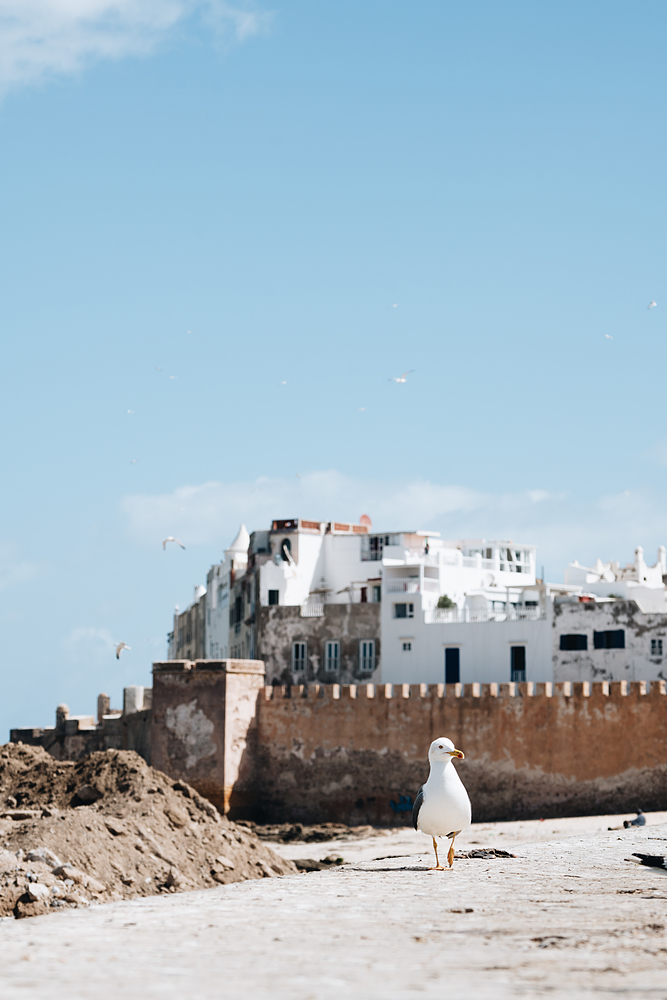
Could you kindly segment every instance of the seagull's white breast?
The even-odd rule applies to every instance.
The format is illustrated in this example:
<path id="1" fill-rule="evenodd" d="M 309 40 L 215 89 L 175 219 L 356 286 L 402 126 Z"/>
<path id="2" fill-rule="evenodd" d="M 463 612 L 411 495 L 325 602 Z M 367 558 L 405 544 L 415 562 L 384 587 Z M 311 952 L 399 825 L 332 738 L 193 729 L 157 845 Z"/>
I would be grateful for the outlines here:
<path id="1" fill-rule="evenodd" d="M 466 790 L 453 764 L 449 763 L 444 765 L 437 763 L 431 766 L 429 777 L 423 788 L 423 800 L 417 820 L 419 830 L 431 836 L 440 837 L 467 829 L 471 822 L 471 804 Z"/>

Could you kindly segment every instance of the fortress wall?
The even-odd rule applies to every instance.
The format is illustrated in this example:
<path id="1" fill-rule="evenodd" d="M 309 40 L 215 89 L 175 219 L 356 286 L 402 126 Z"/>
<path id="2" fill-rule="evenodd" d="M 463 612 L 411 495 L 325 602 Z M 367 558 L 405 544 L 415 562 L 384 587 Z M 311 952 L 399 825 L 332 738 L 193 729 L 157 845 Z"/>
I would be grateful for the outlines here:
<path id="1" fill-rule="evenodd" d="M 258 711 L 259 725 L 253 799 L 260 819 L 281 820 L 409 823 L 409 803 L 428 774 L 427 751 L 432 739 L 448 735 L 466 754 L 466 760 L 456 765 L 471 795 L 476 820 L 526 818 L 664 808 L 667 801 L 667 697 L 663 681 L 646 686 L 645 682 L 471 685 L 408 685 L 318 686 L 265 689 Z"/>

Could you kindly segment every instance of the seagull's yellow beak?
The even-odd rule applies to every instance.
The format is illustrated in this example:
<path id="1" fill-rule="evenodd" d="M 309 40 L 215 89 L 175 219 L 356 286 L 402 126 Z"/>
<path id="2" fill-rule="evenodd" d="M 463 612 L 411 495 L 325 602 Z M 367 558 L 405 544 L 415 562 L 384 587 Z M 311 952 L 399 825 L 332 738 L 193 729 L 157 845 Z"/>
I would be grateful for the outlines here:
<path id="1" fill-rule="evenodd" d="M 452 751 L 450 751 L 450 756 L 453 758 L 464 759 L 465 757 L 464 753 L 460 750 L 456 749 Z"/>

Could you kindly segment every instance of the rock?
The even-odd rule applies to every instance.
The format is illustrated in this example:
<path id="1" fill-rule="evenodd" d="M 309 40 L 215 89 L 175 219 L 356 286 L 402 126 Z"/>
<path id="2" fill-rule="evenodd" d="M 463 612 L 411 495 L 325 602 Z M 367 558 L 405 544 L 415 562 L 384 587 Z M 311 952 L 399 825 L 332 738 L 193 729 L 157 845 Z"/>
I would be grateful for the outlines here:
<path id="1" fill-rule="evenodd" d="M 190 820 L 189 814 L 184 810 L 174 805 L 170 805 L 165 808 L 165 814 L 174 826 L 178 828 L 183 828 Z"/>
<path id="2" fill-rule="evenodd" d="M 96 893 L 101 893 L 106 892 L 106 886 L 102 883 L 94 878 L 90 876 L 88 876 L 85 883 L 85 888 Z"/>
<path id="3" fill-rule="evenodd" d="M 11 795 L 6 797 L 6 806 L 10 809 L 14 809 L 17 805 L 17 799 Z"/>
<path id="4" fill-rule="evenodd" d="M 32 900 L 26 891 L 17 902 L 14 908 L 14 916 L 18 919 L 41 915 L 49 912 L 50 906 L 49 898 L 36 900 Z"/>
<path id="5" fill-rule="evenodd" d="M 72 805 L 75 806 L 92 804 L 102 798 L 102 793 L 91 784 L 82 784 L 76 791 L 72 799 Z"/>
<path id="6" fill-rule="evenodd" d="M 27 894 L 31 902 L 38 902 L 49 898 L 50 894 L 49 888 L 45 885 L 39 882 L 34 882 L 29 885 L 27 889 Z"/>
<path id="7" fill-rule="evenodd" d="M 83 896 L 79 894 L 75 893 L 69 893 L 63 897 L 66 902 L 73 903 L 77 905 L 85 906 L 89 906 L 89 901 Z"/>
<path id="8" fill-rule="evenodd" d="M 52 868 L 60 867 L 63 863 L 52 851 L 47 848 L 40 846 L 29 851 L 27 855 L 27 861 L 32 862 L 43 862 L 47 864 Z"/>
<path id="9" fill-rule="evenodd" d="M 165 884 L 169 888 L 173 887 L 177 888 L 181 885 L 183 881 L 181 876 L 177 869 L 171 868 L 166 879 Z"/>
<path id="10" fill-rule="evenodd" d="M 120 836 L 127 833 L 127 829 L 123 822 L 113 817 L 105 817 L 104 822 L 108 830 L 115 836 Z"/>
<path id="11" fill-rule="evenodd" d="M 16 821 L 28 820 L 37 818 L 41 816 L 41 810 L 13 809 L 1 813 L 1 818 L 10 819 Z"/>
<path id="12" fill-rule="evenodd" d="M 62 879 L 69 879 L 76 884 L 80 884 L 84 883 L 87 877 L 85 873 L 71 865 L 67 864 L 58 867 L 54 869 L 53 874 Z"/>
<path id="13" fill-rule="evenodd" d="M 215 861 L 223 867 L 229 869 L 233 869 L 236 867 L 234 862 L 225 856 L 222 855 L 215 857 Z"/>

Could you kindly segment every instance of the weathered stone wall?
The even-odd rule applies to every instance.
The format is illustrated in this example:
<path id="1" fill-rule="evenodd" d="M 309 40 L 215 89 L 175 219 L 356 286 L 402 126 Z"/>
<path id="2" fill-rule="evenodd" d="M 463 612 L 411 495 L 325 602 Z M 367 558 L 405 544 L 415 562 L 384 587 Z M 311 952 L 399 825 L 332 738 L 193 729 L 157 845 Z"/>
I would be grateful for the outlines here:
<path id="1" fill-rule="evenodd" d="M 380 663 L 380 603 L 324 604 L 324 614 L 320 617 L 302 617 L 300 606 L 270 606 L 257 608 L 256 654 L 265 662 L 267 682 L 292 683 L 291 660 L 292 642 L 305 641 L 307 645 L 308 660 L 307 675 L 303 680 L 309 682 L 329 683 L 333 680 L 342 683 L 352 683 L 372 679 L 359 670 L 359 640 L 374 639 L 376 646 L 376 665 Z M 340 641 L 341 667 L 339 675 L 333 677 L 325 671 L 325 643 L 329 640 Z"/>
<path id="2" fill-rule="evenodd" d="M 57 760 L 79 760 L 98 750 L 114 749 L 134 750 L 150 764 L 151 760 L 150 734 L 151 730 L 151 710 L 147 709 L 113 718 L 106 718 L 98 726 L 80 727 L 78 719 L 67 719 L 52 729 L 36 728 L 14 729 L 10 730 L 10 741 L 15 743 L 20 742 L 35 746 L 41 746 Z"/>
<path id="3" fill-rule="evenodd" d="M 466 760 L 457 765 L 471 796 L 476 820 L 540 817 L 664 808 L 667 801 L 667 699 L 664 682 L 653 682 L 648 693 L 644 682 L 604 684 L 519 684 L 448 686 L 394 685 L 265 689 L 259 709 L 258 758 L 255 773 L 255 816 L 269 820 L 336 821 L 389 824 L 410 822 L 410 803 L 428 773 L 427 752 L 431 740 L 446 734 L 466 753 Z"/>
<path id="4" fill-rule="evenodd" d="M 245 660 L 168 661 L 153 664 L 153 682 L 151 756 L 152 765 L 174 778 L 183 778 L 216 805 L 220 811 L 228 812 L 230 808 L 249 809 L 253 804 L 244 797 L 244 789 L 252 790 L 254 765 L 256 758 L 257 709 L 264 684 L 264 666 L 261 661 Z"/>

